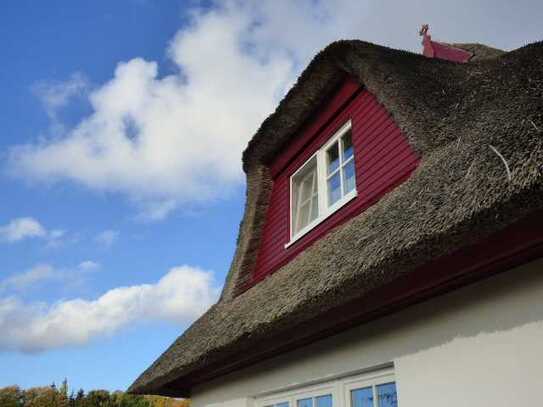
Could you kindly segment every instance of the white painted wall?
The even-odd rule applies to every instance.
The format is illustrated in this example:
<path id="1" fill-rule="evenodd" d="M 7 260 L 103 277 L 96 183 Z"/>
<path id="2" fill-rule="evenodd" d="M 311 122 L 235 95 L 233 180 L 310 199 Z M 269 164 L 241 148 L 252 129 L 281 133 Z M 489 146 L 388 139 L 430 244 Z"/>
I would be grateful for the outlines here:
<path id="1" fill-rule="evenodd" d="M 251 407 L 239 403 L 240 398 L 250 402 L 253 396 L 299 384 L 310 383 L 353 371 L 370 368 L 394 361 L 400 407 L 449 407 L 489 406 L 496 407 L 518 405 L 534 406 L 540 404 L 538 390 L 543 384 L 543 261 L 539 260 L 458 291 L 409 308 L 393 315 L 355 328 L 341 334 L 213 381 L 193 390 L 193 407 L 200 407 L 217 405 L 232 407 Z M 224 404 L 231 399 L 235 404 Z"/>

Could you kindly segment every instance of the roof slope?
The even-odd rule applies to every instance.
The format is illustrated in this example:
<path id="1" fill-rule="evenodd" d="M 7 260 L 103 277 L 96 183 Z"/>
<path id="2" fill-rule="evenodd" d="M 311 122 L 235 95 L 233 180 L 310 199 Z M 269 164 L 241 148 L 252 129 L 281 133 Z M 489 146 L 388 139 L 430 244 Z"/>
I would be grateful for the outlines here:
<path id="1" fill-rule="evenodd" d="M 341 41 L 332 44 L 318 54 L 271 116 L 262 125 L 244 152 L 243 163 L 248 178 L 246 210 L 241 225 L 237 251 L 220 301 L 196 322 L 156 361 L 133 383 L 130 392 L 187 396 L 195 383 L 221 373 L 227 361 L 249 362 L 254 355 L 283 345 L 295 328 L 354 299 L 365 297 L 374 290 L 411 272 L 421 265 L 501 229 L 529 213 L 543 207 L 543 43 L 536 43 L 497 57 L 466 64 L 456 64 L 358 41 Z M 271 184 L 267 165 L 346 74 L 354 76 L 384 104 L 423 159 L 410 179 L 366 211 L 328 234 L 268 278 L 240 295 L 235 296 L 254 263 Z M 328 327 L 320 324 L 306 324 L 302 334 L 308 337 Z"/>
<path id="2" fill-rule="evenodd" d="M 487 59 L 491 59 L 505 54 L 505 51 L 488 46 L 483 44 L 477 43 L 452 43 L 451 46 L 463 49 L 474 54 L 469 61 L 475 61 Z"/>

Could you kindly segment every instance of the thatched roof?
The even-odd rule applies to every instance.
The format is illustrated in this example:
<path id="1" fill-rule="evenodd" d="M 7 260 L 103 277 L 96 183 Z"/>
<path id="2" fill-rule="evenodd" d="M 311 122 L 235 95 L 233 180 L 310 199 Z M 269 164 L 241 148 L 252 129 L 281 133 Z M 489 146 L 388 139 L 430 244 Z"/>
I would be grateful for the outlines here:
<path id="1" fill-rule="evenodd" d="M 543 206 L 543 43 L 536 43 L 502 55 L 464 64 L 456 64 L 358 41 L 338 41 L 317 55 L 272 115 L 266 119 L 244 152 L 243 165 L 247 175 L 247 200 L 236 253 L 220 301 L 196 322 L 135 381 L 130 392 L 187 396 L 194 384 L 224 373 L 233 367 L 246 365 L 276 349 L 286 349 L 289 341 L 300 343 L 331 327 L 317 317 L 355 299 L 366 297 L 379 288 L 409 274 L 425 263 L 492 234 Z M 265 280 L 239 295 L 239 288 L 246 280 L 254 264 L 271 185 L 268 165 L 347 73 L 358 79 L 389 110 L 415 150 L 421 155 L 421 163 L 411 178 L 364 212 L 328 234 Z"/>
<path id="2" fill-rule="evenodd" d="M 494 58 L 505 54 L 505 51 L 498 49 L 485 45 L 478 43 L 452 43 L 451 46 L 465 50 L 472 53 L 473 55 L 470 60 L 471 62 L 476 61 Z"/>

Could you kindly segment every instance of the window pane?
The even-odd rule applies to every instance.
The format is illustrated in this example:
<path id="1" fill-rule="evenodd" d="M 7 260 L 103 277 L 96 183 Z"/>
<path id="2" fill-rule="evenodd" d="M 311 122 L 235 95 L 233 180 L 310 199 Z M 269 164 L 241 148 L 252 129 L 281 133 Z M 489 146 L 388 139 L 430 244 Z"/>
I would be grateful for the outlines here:
<path id="1" fill-rule="evenodd" d="M 310 217 L 309 222 L 311 222 L 317 218 L 318 216 L 318 198 L 316 194 L 312 200 Z"/>
<path id="2" fill-rule="evenodd" d="M 303 202 L 307 200 L 311 197 L 313 189 L 315 174 L 314 172 L 309 172 L 306 176 L 302 178 L 301 183 L 301 201 Z"/>
<path id="3" fill-rule="evenodd" d="M 341 197 L 342 196 L 341 189 L 340 176 L 339 172 L 334 175 L 328 180 L 328 191 L 329 205 L 331 205 L 338 201 Z"/>
<path id="4" fill-rule="evenodd" d="M 332 399 L 332 395 L 326 395 L 322 396 L 316 397 L 316 407 L 333 407 Z"/>
<path id="5" fill-rule="evenodd" d="M 313 407 L 312 399 L 310 398 L 306 398 L 308 399 L 302 399 L 297 401 L 297 406 L 300 407 Z"/>
<path id="6" fill-rule="evenodd" d="M 373 400 L 373 391 L 371 386 L 366 388 L 358 389 L 351 391 L 351 407 L 374 407 Z"/>
<path id="7" fill-rule="evenodd" d="M 345 194 L 355 189 L 355 169 L 354 160 L 352 160 L 344 166 L 343 169 L 344 184 Z"/>
<path id="8" fill-rule="evenodd" d="M 352 135 L 351 131 L 350 130 L 342 137 L 343 143 L 343 161 L 347 161 L 353 154 Z"/>
<path id="9" fill-rule="evenodd" d="M 327 162 L 328 174 L 332 174 L 339 166 L 339 147 L 337 141 L 334 145 L 327 150 Z"/>
<path id="10" fill-rule="evenodd" d="M 278 403 L 274 406 L 277 407 L 289 407 L 289 402 L 281 402 L 283 403 Z"/>
<path id="11" fill-rule="evenodd" d="M 296 230 L 297 231 L 301 230 L 304 227 L 309 224 L 310 208 L 310 204 L 308 201 L 306 204 L 302 205 L 298 214 L 298 221 L 299 221 L 297 225 Z"/>
<path id="12" fill-rule="evenodd" d="M 378 401 L 378 407 L 397 407 L 398 403 L 397 402 L 397 396 L 395 383 L 388 383 L 377 386 Z"/>
<path id="13" fill-rule="evenodd" d="M 317 201 L 318 191 L 317 174 L 316 159 L 313 159 L 302 168 L 293 178 L 292 184 L 293 188 L 292 217 L 293 235 L 309 224 L 310 222 L 318 217 L 318 205 Z"/>

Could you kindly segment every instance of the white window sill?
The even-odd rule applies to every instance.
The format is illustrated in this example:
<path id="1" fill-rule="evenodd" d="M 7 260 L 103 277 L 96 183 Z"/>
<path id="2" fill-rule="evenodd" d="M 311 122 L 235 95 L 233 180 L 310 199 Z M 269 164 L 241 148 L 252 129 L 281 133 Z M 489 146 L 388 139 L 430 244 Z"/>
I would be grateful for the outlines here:
<path id="1" fill-rule="evenodd" d="M 291 237 L 290 241 L 284 245 L 285 250 L 292 245 L 308 233 L 342 207 L 355 198 L 356 198 L 357 194 L 356 188 L 347 194 L 338 201 L 331 206 L 327 208 L 326 212 L 324 213 L 302 229 L 295 236 Z"/>

